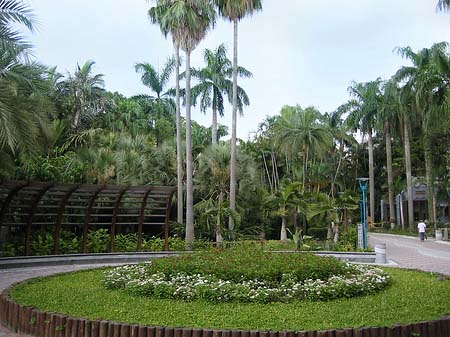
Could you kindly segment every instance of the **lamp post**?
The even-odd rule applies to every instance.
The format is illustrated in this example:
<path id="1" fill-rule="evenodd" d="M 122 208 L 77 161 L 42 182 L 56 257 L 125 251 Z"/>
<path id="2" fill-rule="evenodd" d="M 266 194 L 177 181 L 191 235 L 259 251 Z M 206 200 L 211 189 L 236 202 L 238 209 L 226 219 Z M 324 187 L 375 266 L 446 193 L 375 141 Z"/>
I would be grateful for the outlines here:
<path id="1" fill-rule="evenodd" d="M 368 186 L 369 180 L 369 178 L 357 178 L 360 187 L 362 192 L 362 197 L 363 213 L 362 211 L 363 218 L 362 216 L 363 224 L 363 249 L 367 249 L 367 226 L 366 205 L 366 191 Z"/>

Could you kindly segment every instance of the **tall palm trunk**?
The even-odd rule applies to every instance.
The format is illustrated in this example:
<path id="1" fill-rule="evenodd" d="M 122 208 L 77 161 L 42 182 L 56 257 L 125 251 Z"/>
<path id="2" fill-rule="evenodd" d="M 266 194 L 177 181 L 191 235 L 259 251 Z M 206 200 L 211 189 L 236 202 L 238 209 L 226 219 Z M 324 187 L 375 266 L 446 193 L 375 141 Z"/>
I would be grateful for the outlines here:
<path id="1" fill-rule="evenodd" d="M 369 163 L 369 183 L 370 205 L 370 214 L 372 222 L 373 223 L 375 223 L 375 198 L 374 177 L 374 160 L 373 147 L 372 130 L 370 127 L 368 134 L 368 141 Z"/>
<path id="2" fill-rule="evenodd" d="M 182 225 L 183 221 L 183 170 L 182 166 L 183 162 L 182 145 L 182 137 L 181 114 L 180 91 L 180 86 L 179 82 L 180 78 L 179 74 L 180 72 L 179 66 L 180 68 L 179 43 L 174 43 L 176 67 L 175 68 L 176 92 L 176 136 L 177 158 L 177 222 Z"/>
<path id="3" fill-rule="evenodd" d="M 425 169 L 427 189 L 427 200 L 428 220 L 436 225 L 434 205 L 433 197 L 434 197 L 433 187 L 432 170 L 432 158 L 430 140 L 427 130 L 425 130 L 424 141 L 424 149 L 425 165 Z"/>
<path id="4" fill-rule="evenodd" d="M 213 109 L 212 120 L 212 143 L 213 145 L 217 143 L 217 108 L 214 103 L 212 109 Z"/>
<path id="5" fill-rule="evenodd" d="M 237 19 L 233 19 L 233 33 L 234 37 L 233 48 L 233 97 L 232 101 L 233 105 L 232 112 L 232 134 L 231 143 L 230 184 L 230 209 L 235 211 L 236 207 L 236 201 L 237 179 L 237 153 L 236 142 L 237 114 L 237 75 L 238 61 L 237 57 L 238 53 L 237 49 L 238 45 L 238 23 Z M 234 222 L 231 216 L 229 219 L 229 229 L 233 235 L 234 226 Z"/>
<path id="6" fill-rule="evenodd" d="M 330 190 L 330 194 L 332 198 L 334 198 L 335 186 L 340 169 L 342 161 L 344 149 L 344 144 L 343 139 L 340 140 L 339 153 L 339 158 L 338 163 L 335 174 L 332 181 Z"/>
<path id="7" fill-rule="evenodd" d="M 194 240 L 193 194 L 193 169 L 192 150 L 191 127 L 191 99 L 190 76 L 190 49 L 186 53 L 186 89 L 185 87 L 186 95 L 186 235 L 185 240 L 188 247 L 190 247 Z"/>
<path id="8" fill-rule="evenodd" d="M 407 182 L 407 191 L 408 213 L 408 225 L 410 230 L 413 230 L 414 224 L 414 220 L 413 216 L 414 212 L 413 207 L 413 191 L 412 180 L 411 157 L 410 133 L 410 124 L 408 116 L 404 116 L 404 138 L 405 158 L 405 162 Z"/>
<path id="9" fill-rule="evenodd" d="M 389 210 L 389 220 L 390 224 L 394 224 L 395 220 L 394 195 L 393 179 L 392 164 L 392 154 L 391 131 L 391 127 L 389 122 L 385 122 L 385 134 L 386 150 L 387 168 L 388 188 Z"/>
<path id="10" fill-rule="evenodd" d="M 215 231 L 216 237 L 216 246 L 219 247 L 222 245 L 223 240 L 221 227 L 222 225 L 222 211 L 224 199 L 223 194 L 222 192 L 219 193 L 218 204 L 218 209 L 216 225 Z"/>
<path id="11" fill-rule="evenodd" d="M 280 236 L 280 240 L 282 241 L 286 241 L 287 239 L 286 222 L 286 216 L 282 216 L 282 222 Z"/>

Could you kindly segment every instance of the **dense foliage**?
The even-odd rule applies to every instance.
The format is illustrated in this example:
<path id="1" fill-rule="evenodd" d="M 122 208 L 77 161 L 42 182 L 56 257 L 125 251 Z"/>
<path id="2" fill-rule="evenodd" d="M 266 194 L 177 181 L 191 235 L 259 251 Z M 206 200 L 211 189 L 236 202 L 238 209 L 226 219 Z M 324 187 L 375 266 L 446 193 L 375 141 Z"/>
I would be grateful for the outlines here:
<path id="1" fill-rule="evenodd" d="M 230 61 L 223 46 L 205 52 L 204 68 L 187 68 L 180 78 L 180 62 L 170 57 L 160 70 L 144 61 L 130 66 L 130 71 L 137 71 L 148 91 L 129 97 L 105 89 L 105 75 L 96 73 L 94 60 L 76 64 L 72 72 L 63 75 L 53 68 L 34 62 L 30 56 L 31 48 L 16 30 L 18 24 L 33 32 L 36 20 L 30 8 L 18 1 L 10 0 L 0 3 L 0 61 L 3 71 L 0 78 L 0 179 L 23 179 L 81 183 L 139 185 L 180 185 L 178 225 L 171 227 L 172 233 L 192 241 L 193 237 L 221 242 L 238 238 L 289 239 L 288 232 L 324 238 L 336 244 L 347 236 L 346 222 L 355 223 L 361 219 L 357 204 L 361 194 L 355 178 L 368 175 L 370 179 L 369 211 L 372 222 L 390 222 L 401 228 L 400 220 L 395 213 L 394 196 L 404 190 L 408 195 L 408 222 L 401 225 L 414 229 L 413 222 L 417 217 L 412 200 L 413 186 L 427 184 L 428 216 L 431 223 L 448 222 L 447 209 L 443 206 L 450 183 L 450 112 L 450 55 L 448 43 L 442 42 L 414 52 L 409 46 L 395 51 L 410 64 L 399 69 L 390 79 L 350 84 L 350 100 L 329 113 L 300 105 L 280 107 L 279 115 L 268 117 L 258 125 L 255 135 L 246 141 L 225 141 L 220 138 L 228 134 L 228 127 L 219 124 L 214 116 L 244 111 L 251 100 L 231 75 L 249 77 L 251 71 Z M 164 35 L 171 34 L 179 57 L 179 47 L 190 55 L 215 21 L 214 9 L 209 2 L 194 1 L 181 8 L 171 7 L 171 3 L 160 0 L 150 11 L 151 22 L 159 24 Z M 227 1 L 220 1 L 215 10 L 231 20 L 239 20 L 262 7 L 260 1 L 249 2 L 242 8 L 227 7 Z M 181 117 L 181 109 L 190 110 L 191 105 L 199 104 L 202 111 L 213 110 L 213 126 L 208 128 Z M 193 74 L 192 94 L 183 85 L 177 90 L 170 87 L 174 79 L 176 86 Z M 380 201 L 388 205 L 381 220 Z M 188 180 L 189 186 L 184 197 L 181 188 Z M 440 9 L 447 9 L 446 1 L 439 1 Z M 182 217 L 189 212 L 189 227 Z M 233 123 L 230 130 L 233 137 L 236 127 Z M 234 101 L 232 88 L 237 89 Z M 190 173 L 184 172 L 188 164 Z"/>
<path id="2" fill-rule="evenodd" d="M 211 250 L 190 254 L 153 260 L 146 264 L 118 267 L 105 272 L 104 283 L 108 289 L 124 289 L 134 294 L 156 298 L 168 298 L 186 300 L 204 300 L 217 303 L 225 301 L 269 303 L 267 302 L 289 302 L 295 300 L 330 300 L 342 297 L 351 297 L 370 294 L 385 288 L 389 283 L 390 277 L 378 268 L 351 265 L 330 257 L 319 257 L 309 253 L 275 252 L 264 252 L 259 245 L 242 244 L 226 250 Z"/>
<path id="3" fill-rule="evenodd" d="M 228 249 L 223 251 L 215 250 L 169 258 L 156 260 L 148 267 L 150 272 L 161 272 L 165 274 L 177 273 L 181 272 L 189 275 L 198 274 L 212 274 L 223 280 L 251 280 L 253 279 L 271 281 L 280 281 L 282 277 L 283 273 L 293 273 L 297 279 L 302 280 L 309 278 L 327 278 L 333 275 L 342 274 L 345 269 L 343 264 L 337 260 L 333 259 L 325 259 L 309 254 L 294 254 L 290 253 L 282 254 L 277 254 L 265 252 L 260 248 L 246 248 L 245 245 L 238 245 L 232 249 Z"/>

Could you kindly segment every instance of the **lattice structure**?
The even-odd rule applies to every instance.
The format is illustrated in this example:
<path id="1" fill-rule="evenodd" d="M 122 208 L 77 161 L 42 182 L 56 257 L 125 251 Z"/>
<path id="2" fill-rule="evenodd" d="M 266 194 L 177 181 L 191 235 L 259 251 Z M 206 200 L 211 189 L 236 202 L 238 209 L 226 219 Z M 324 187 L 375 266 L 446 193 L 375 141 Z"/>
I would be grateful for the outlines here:
<path id="1" fill-rule="evenodd" d="M 150 227 L 157 227 L 164 228 L 165 247 L 168 251 L 169 224 L 171 201 L 176 188 L 160 186 L 129 186 L 107 185 L 74 184 L 28 181 L 2 181 L 0 185 L 0 226 L 1 234 L 19 232 L 23 234 L 25 243 L 25 255 L 30 255 L 30 244 L 33 232 L 40 230 L 53 231 L 54 255 L 59 253 L 61 229 L 75 230 L 82 233 L 82 252 L 87 253 L 87 244 L 88 230 L 94 228 L 108 228 L 111 238 L 110 252 L 115 252 L 115 235 L 125 228 L 129 231 L 137 233 L 138 237 L 137 251 L 142 251 L 142 235 L 144 230 Z"/>

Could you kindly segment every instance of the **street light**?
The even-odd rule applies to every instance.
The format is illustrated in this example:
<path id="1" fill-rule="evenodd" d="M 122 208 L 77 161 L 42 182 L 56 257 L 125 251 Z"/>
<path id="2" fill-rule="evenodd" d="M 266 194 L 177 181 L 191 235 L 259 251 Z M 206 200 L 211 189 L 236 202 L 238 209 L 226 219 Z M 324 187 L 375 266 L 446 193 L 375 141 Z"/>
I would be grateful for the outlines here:
<path id="1" fill-rule="evenodd" d="M 362 197 L 363 213 L 362 211 L 363 219 L 362 217 L 363 223 L 363 249 L 367 249 L 367 227 L 366 206 L 366 191 L 368 186 L 369 180 L 369 178 L 357 178 L 360 187 L 362 192 Z"/>

